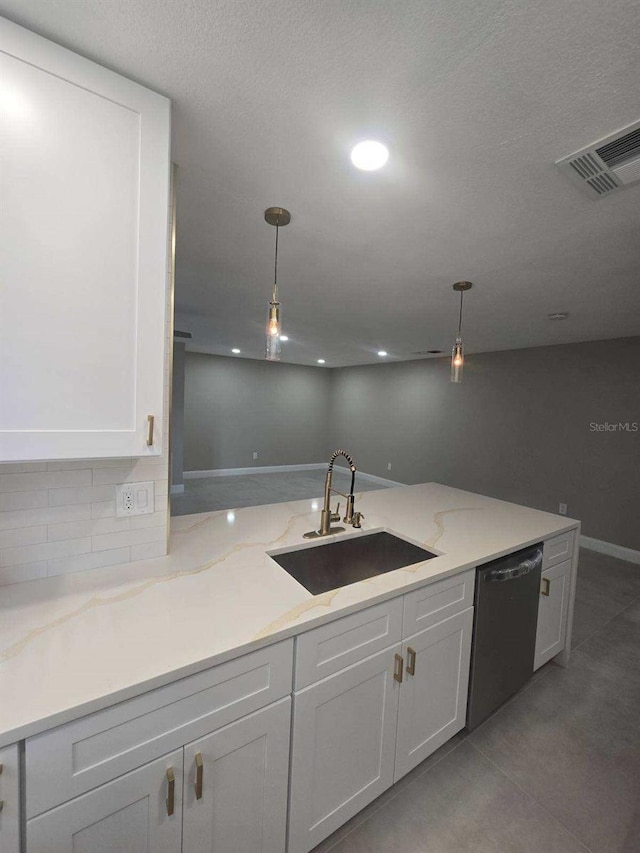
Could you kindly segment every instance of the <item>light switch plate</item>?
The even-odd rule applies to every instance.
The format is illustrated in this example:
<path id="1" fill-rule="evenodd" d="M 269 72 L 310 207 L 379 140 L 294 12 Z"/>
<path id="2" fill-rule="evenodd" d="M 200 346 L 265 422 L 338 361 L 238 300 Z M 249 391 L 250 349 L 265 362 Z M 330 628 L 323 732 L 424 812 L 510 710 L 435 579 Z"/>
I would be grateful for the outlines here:
<path id="1" fill-rule="evenodd" d="M 122 517 L 133 516 L 154 513 L 154 481 L 149 482 L 133 483 L 125 483 L 116 485 L 116 517 Z"/>

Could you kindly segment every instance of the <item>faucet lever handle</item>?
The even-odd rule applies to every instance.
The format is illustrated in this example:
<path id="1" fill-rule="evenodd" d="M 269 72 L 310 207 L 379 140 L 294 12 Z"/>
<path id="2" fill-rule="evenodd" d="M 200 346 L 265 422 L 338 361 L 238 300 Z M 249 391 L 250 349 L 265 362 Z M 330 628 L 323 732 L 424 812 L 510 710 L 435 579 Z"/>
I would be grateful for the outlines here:
<path id="1" fill-rule="evenodd" d="M 337 508 L 335 513 L 331 513 L 331 521 L 340 521 L 340 503 L 338 503 Z"/>

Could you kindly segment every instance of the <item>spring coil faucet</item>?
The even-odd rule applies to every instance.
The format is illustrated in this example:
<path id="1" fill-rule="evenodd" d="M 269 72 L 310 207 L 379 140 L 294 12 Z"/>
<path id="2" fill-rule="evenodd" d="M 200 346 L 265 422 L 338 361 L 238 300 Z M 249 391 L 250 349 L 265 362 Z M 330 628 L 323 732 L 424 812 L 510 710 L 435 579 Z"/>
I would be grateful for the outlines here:
<path id="1" fill-rule="evenodd" d="M 319 530 L 310 531 L 304 534 L 304 538 L 316 538 L 338 532 L 344 531 L 344 527 L 331 527 L 331 522 L 340 520 L 340 504 L 338 503 L 336 512 L 332 513 L 330 505 L 332 491 L 346 498 L 346 510 L 343 520 L 344 524 L 353 524 L 354 518 L 354 506 L 355 498 L 354 494 L 356 467 L 352 457 L 346 450 L 338 449 L 331 455 L 325 479 L 324 498 L 324 507 L 321 513 L 321 524 Z M 345 495 L 332 487 L 333 466 L 338 457 L 344 457 L 349 465 L 349 469 L 351 473 L 351 480 L 350 493 Z"/>

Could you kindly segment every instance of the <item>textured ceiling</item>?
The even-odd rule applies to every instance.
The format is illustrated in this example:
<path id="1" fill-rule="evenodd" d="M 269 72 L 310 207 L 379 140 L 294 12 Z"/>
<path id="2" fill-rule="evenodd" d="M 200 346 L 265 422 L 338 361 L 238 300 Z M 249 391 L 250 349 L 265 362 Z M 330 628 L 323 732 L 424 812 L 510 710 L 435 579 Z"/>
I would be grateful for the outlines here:
<path id="1" fill-rule="evenodd" d="M 174 158 L 179 165 L 177 300 L 180 327 L 194 332 L 192 348 L 227 354 L 234 345 L 251 357 L 262 357 L 264 318 L 271 287 L 274 231 L 261 218 L 267 205 L 289 207 L 293 222 L 281 232 L 279 276 L 285 329 L 292 340 L 283 346 L 283 360 L 312 364 L 321 355 L 329 366 L 374 362 L 381 347 L 394 359 L 407 359 L 417 350 L 450 349 L 457 322 L 457 302 L 450 284 L 464 277 L 476 285 L 465 299 L 465 341 L 470 352 L 640 334 L 640 184 L 595 202 L 558 172 L 553 161 L 640 118 L 640 0 L 481 0 L 264 0 L 0 0 L 0 14 L 171 97 L 174 107 Z M 386 142 L 391 152 L 388 166 L 379 173 L 355 172 L 347 157 L 354 141 L 370 136 Z M 548 312 L 570 311 L 567 322 L 548 322 Z"/>

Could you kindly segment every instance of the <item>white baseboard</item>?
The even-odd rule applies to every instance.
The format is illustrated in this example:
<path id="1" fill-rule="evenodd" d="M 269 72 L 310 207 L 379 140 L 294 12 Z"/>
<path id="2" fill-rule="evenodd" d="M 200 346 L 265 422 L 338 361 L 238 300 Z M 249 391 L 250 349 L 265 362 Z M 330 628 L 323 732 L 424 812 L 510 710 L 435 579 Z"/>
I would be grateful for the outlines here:
<path id="1" fill-rule="evenodd" d="M 311 463 L 307 464 L 282 465 L 278 466 L 256 466 L 252 467 L 188 471 L 183 472 L 184 479 L 192 479 L 227 476 L 235 476 L 251 474 L 287 472 L 322 469 L 326 467 L 327 463 Z"/>
<path id="2" fill-rule="evenodd" d="M 364 472 L 358 471 L 356 475 L 356 488 L 357 486 L 357 479 L 362 478 L 371 482 L 390 487 L 401 486 L 406 484 L 380 477 L 376 475 L 372 475 Z"/>
<path id="3" fill-rule="evenodd" d="M 284 473 L 297 471 L 318 470 L 326 470 L 327 462 L 273 466 L 257 466 L 245 468 L 237 468 L 185 471 L 183 475 L 184 479 L 193 479 L 228 476 L 237 476 L 251 474 L 274 473 Z M 360 478 L 386 486 L 400 486 L 405 484 L 377 476 L 358 471 L 356 475 L 356 490 L 357 488 L 357 479 Z M 337 465 L 334 470 L 344 473 L 348 473 L 348 469 L 341 465 Z"/>
<path id="4" fill-rule="evenodd" d="M 640 565 L 640 551 L 582 535 L 580 537 L 580 546 L 600 553 Z"/>
<path id="5" fill-rule="evenodd" d="M 170 487 L 170 494 L 179 494 L 184 493 L 185 489 L 184 484 L 172 484 Z"/>

